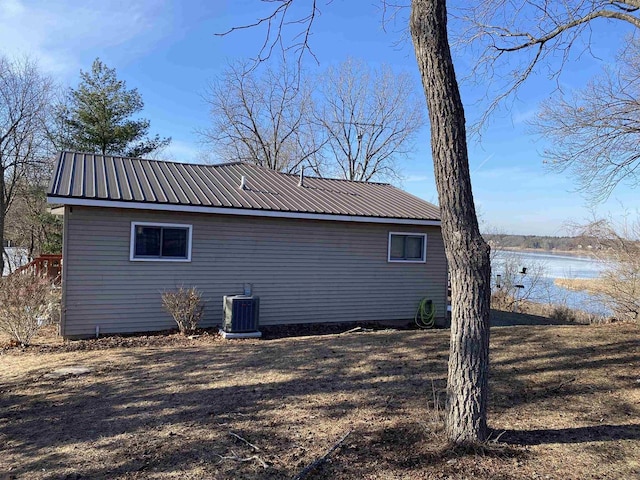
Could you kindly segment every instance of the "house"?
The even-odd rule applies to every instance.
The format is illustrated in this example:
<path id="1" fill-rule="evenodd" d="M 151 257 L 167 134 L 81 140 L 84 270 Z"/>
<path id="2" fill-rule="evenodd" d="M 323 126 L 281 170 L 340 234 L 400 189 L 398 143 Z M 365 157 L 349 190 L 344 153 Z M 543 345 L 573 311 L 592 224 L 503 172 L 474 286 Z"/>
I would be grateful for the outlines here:
<path id="1" fill-rule="evenodd" d="M 6 276 L 15 270 L 28 263 L 29 262 L 28 251 L 26 248 L 17 247 L 13 246 L 8 246 L 8 241 L 6 246 L 4 248 L 5 259 L 3 271 L 2 271 L 0 276 Z"/>
<path id="2" fill-rule="evenodd" d="M 253 294 L 260 297 L 260 325 L 361 321 L 411 321 L 421 298 L 432 299 L 439 319 L 445 318 L 447 273 L 438 208 L 391 185 L 288 175 L 247 163 L 213 165 L 187 164 L 68 152 L 60 153 L 48 193 L 48 202 L 60 205 L 64 215 L 62 336 L 72 338 L 103 334 L 160 330 L 175 327 L 172 318 L 161 308 L 161 292 L 181 286 L 196 286 L 203 294 L 206 304 L 204 327 L 221 324 L 223 295 L 241 294 L 245 285 L 250 284 Z"/>

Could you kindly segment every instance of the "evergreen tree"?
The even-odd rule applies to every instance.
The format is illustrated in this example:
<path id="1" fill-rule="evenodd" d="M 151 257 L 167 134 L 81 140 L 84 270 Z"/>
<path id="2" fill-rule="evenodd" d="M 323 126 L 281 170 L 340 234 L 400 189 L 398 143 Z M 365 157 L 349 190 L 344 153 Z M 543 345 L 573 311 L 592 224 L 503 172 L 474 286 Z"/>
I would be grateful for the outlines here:
<path id="1" fill-rule="evenodd" d="M 98 57 L 93 63 L 90 72 L 81 71 L 81 82 L 77 88 L 70 91 L 68 108 L 59 109 L 60 118 L 58 123 L 65 126 L 60 144 L 61 149 L 70 149 L 87 152 L 135 157 L 147 156 L 170 143 L 171 138 L 162 138 L 158 135 L 151 137 L 147 136 L 151 121 L 144 119 L 131 119 L 132 116 L 143 109 L 144 103 L 137 89 L 127 89 L 124 81 L 117 78 L 115 69 L 108 68 Z"/>

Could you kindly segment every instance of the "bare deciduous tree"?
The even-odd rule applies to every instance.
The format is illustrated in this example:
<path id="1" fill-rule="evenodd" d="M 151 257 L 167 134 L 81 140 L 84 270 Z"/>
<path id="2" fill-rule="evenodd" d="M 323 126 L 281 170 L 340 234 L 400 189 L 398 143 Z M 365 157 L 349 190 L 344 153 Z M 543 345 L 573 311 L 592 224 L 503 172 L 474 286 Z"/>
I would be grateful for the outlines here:
<path id="1" fill-rule="evenodd" d="M 204 96 L 209 105 L 212 119 L 211 127 L 201 132 L 204 142 L 212 147 L 222 161 L 242 161 L 254 163 L 274 170 L 291 173 L 303 166 L 310 166 L 318 173 L 321 163 L 320 151 L 324 143 L 318 136 L 310 120 L 311 97 L 308 85 L 284 65 L 278 71 L 268 68 L 262 73 L 256 68 L 249 68 L 245 65 L 237 64 L 228 67 L 222 76 L 212 83 Z"/>
<path id="2" fill-rule="evenodd" d="M 471 76 L 489 88 L 490 103 L 482 118 L 481 123 L 506 99 L 513 98 L 520 86 L 540 67 L 546 67 L 544 72 L 547 77 L 557 79 L 572 54 L 579 55 L 589 50 L 591 28 L 594 21 L 603 20 L 623 22 L 636 28 L 640 28 L 640 2 L 636 0 L 611 1 L 607 0 L 482 0 L 460 8 L 457 15 L 465 27 L 457 32 L 456 43 L 474 48 L 478 57 Z"/>
<path id="3" fill-rule="evenodd" d="M 73 128 L 71 124 L 71 112 L 73 100 L 70 89 L 58 87 L 53 90 L 51 98 L 51 102 L 45 124 L 45 130 L 48 141 L 48 150 L 50 155 L 53 156 L 57 153 L 64 150 L 75 151 L 77 146 L 73 140 Z"/>
<path id="4" fill-rule="evenodd" d="M 53 215 L 49 212 L 46 197 L 46 191 L 50 175 L 50 169 L 46 168 L 39 172 L 29 172 L 25 179 L 17 186 L 15 195 L 11 207 L 7 213 L 5 225 L 7 237 L 12 240 L 15 244 L 25 248 L 27 253 L 27 258 L 32 259 L 41 254 L 62 253 L 62 217 Z"/>
<path id="5" fill-rule="evenodd" d="M 466 138 L 465 117 L 451 56 L 447 34 L 447 14 L 445 0 L 412 0 L 410 30 L 427 102 L 431 127 L 431 146 L 442 217 L 442 230 L 451 277 L 452 291 L 452 320 L 447 399 L 447 436 L 454 443 L 472 442 L 487 439 L 487 416 L 489 351 L 490 275 L 489 247 L 480 235 L 471 186 Z M 309 33 L 315 15 L 308 15 L 293 23 L 305 25 L 304 31 Z M 277 9 L 274 16 L 258 21 L 257 25 L 278 23 Z M 289 6 L 292 0 L 279 0 L 279 4 Z M 316 6 L 314 1 L 312 7 L 315 14 Z"/>
<path id="6" fill-rule="evenodd" d="M 41 165 L 44 161 L 43 150 L 46 140 L 43 127 L 50 99 L 51 81 L 39 71 L 35 63 L 27 59 L 19 61 L 0 57 L 0 273 L 4 264 L 4 250 L 3 246 L 6 215 L 15 197 L 19 185 L 25 178 L 28 171 Z"/>
<path id="7" fill-rule="evenodd" d="M 332 165 L 340 177 L 350 180 L 365 181 L 398 177 L 396 159 L 405 157 L 412 150 L 414 136 L 424 123 L 422 109 L 409 76 L 405 74 L 395 74 L 389 67 L 384 65 L 378 69 L 371 69 L 364 62 L 351 59 L 334 68 L 330 68 L 320 76 L 318 97 L 314 114 L 327 139 L 328 157 L 335 161 Z"/>
<path id="8" fill-rule="evenodd" d="M 580 228 L 581 233 L 591 236 L 598 240 L 598 247 L 596 251 L 599 259 L 604 262 L 605 267 L 600 279 L 594 286 L 592 293 L 599 299 L 602 304 L 610 309 L 618 319 L 640 321 L 640 217 L 633 221 L 625 221 L 618 223 L 610 219 L 596 219 L 585 227 Z"/>
<path id="9" fill-rule="evenodd" d="M 415 134 L 423 123 L 422 113 L 408 75 L 395 75 L 387 66 L 375 71 L 361 62 L 350 60 L 335 68 L 330 68 L 313 81 L 300 71 L 293 72 L 284 65 L 277 71 L 268 68 L 262 75 L 257 68 L 238 65 L 229 67 L 223 76 L 211 85 L 206 96 L 211 108 L 213 126 L 202 133 L 206 143 L 212 146 L 218 156 L 226 160 L 237 160 L 255 163 L 276 170 L 291 173 L 303 166 L 310 166 L 318 174 L 328 174 L 351 180 L 365 181 L 397 177 L 396 160 L 404 156 L 410 151 Z"/>
<path id="10" fill-rule="evenodd" d="M 547 163 L 553 170 L 560 171 L 570 170 L 577 179 L 581 190 L 593 201 L 604 200 L 621 181 L 636 187 L 640 184 L 640 152 L 638 148 L 640 141 L 640 43 L 633 39 L 631 44 L 618 59 L 616 68 L 606 68 L 601 76 L 593 80 L 583 89 L 568 95 L 557 94 L 544 102 L 534 125 L 538 133 L 552 141 L 551 147 L 544 151 Z"/>
<path id="11" fill-rule="evenodd" d="M 465 117 L 448 41 L 446 0 L 413 0 L 410 22 L 410 28 L 428 107 L 431 130 L 431 143 L 435 177 L 442 217 L 442 228 L 451 281 L 452 324 L 447 387 L 447 412 L 446 431 L 450 440 L 457 443 L 472 442 L 485 439 L 487 435 L 487 416 L 489 361 L 490 270 L 489 247 L 480 234 L 471 186 L 466 138 Z"/>
<path id="12" fill-rule="evenodd" d="M 522 263 L 521 257 L 514 252 L 495 250 L 492 245 L 491 255 L 492 271 L 495 275 L 492 279 L 492 284 L 495 288 L 491 300 L 493 308 L 508 311 L 517 311 L 522 302 L 530 301 L 543 292 L 543 283 L 546 267 L 543 261 L 529 260 L 526 265 Z M 549 294 L 549 303 L 553 302 Z M 497 275 L 500 275 L 499 281 Z"/>

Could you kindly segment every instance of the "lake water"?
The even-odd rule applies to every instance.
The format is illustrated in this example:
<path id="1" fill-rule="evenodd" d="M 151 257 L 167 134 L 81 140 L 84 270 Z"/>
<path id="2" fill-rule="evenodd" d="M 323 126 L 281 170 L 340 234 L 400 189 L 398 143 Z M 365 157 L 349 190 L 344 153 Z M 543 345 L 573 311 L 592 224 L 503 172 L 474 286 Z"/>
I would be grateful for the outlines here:
<path id="1" fill-rule="evenodd" d="M 606 267 L 600 262 L 588 257 L 572 256 L 559 254 L 505 251 L 496 251 L 492 263 L 492 282 L 495 282 L 496 274 L 504 274 L 505 263 L 515 263 L 519 272 L 526 266 L 528 272 L 524 275 L 516 273 L 515 282 L 528 286 L 538 271 L 540 278 L 536 287 L 531 296 L 530 300 L 545 303 L 565 304 L 571 308 L 576 308 L 588 311 L 592 313 L 606 315 L 610 313 L 590 295 L 585 292 L 568 290 L 555 285 L 554 280 L 558 278 L 590 279 L 599 277 Z"/>

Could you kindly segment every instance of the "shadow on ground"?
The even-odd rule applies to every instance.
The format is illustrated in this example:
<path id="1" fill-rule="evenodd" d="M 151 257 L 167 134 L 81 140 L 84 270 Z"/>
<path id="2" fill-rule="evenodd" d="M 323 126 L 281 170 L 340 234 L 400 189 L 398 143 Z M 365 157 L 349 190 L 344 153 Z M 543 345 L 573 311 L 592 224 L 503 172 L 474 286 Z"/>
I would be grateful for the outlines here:
<path id="1" fill-rule="evenodd" d="M 606 425 L 572 428 L 527 430 L 507 430 L 500 436 L 500 440 L 505 443 L 515 445 L 538 445 L 556 443 L 564 444 L 569 443 L 601 442 L 606 441 L 629 440 L 640 440 L 640 425 Z"/>
<path id="2" fill-rule="evenodd" d="M 288 479 L 322 454 L 349 430 L 354 432 L 331 461 L 310 478 L 350 479 L 355 478 L 535 478 L 541 472 L 554 478 L 566 468 L 583 468 L 564 477 L 579 478 L 592 471 L 594 478 L 633 478 L 625 459 L 640 449 L 638 418 L 640 411 L 637 384 L 640 357 L 637 328 L 617 326 L 529 327 L 500 328 L 492 331 L 490 422 L 510 449 L 505 455 L 450 455 L 437 448 L 446 380 L 449 331 L 381 331 L 312 337 L 209 343 L 195 341 L 182 345 L 144 346 L 88 351 L 45 353 L 14 352 L 1 358 L 9 375 L 0 380 L 0 472 L 8 472 L 9 478 L 49 479 L 76 478 Z M 619 477 L 606 476 L 615 465 L 595 462 L 591 454 L 578 463 L 561 463 L 581 454 L 579 447 L 601 441 L 619 454 Z M 91 374 L 57 380 L 45 377 L 52 369 L 81 364 L 91 368 Z M 559 444 L 564 450 L 547 451 L 547 443 Z M 267 463 L 266 469 L 254 456 Z"/>
<path id="3" fill-rule="evenodd" d="M 523 313 L 509 312 L 492 309 L 490 319 L 491 327 L 518 326 L 528 325 L 530 326 L 539 325 L 576 325 L 575 323 L 567 321 L 554 319 L 552 318 L 528 314 Z"/>

